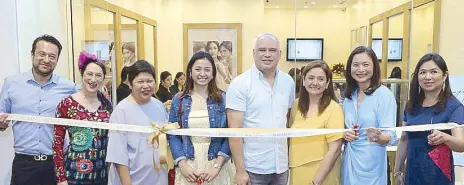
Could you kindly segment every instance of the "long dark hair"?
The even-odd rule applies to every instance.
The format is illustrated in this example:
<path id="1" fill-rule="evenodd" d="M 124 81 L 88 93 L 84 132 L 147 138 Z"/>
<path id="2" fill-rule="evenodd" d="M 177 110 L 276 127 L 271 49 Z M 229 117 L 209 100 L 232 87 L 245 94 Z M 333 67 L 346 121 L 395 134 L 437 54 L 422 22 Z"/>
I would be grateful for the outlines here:
<path id="1" fill-rule="evenodd" d="M 164 81 L 166 79 L 170 76 L 172 76 L 170 72 L 166 71 L 162 71 L 164 72 L 161 72 L 160 77 L 160 81 L 159 88 L 162 88 L 163 86 L 162 84 Z"/>
<path id="2" fill-rule="evenodd" d="M 213 44 L 213 43 L 217 46 L 218 50 L 218 53 L 220 48 L 219 46 L 220 46 L 218 41 L 208 41 L 206 47 L 207 52 L 209 53 L 209 51 L 211 48 L 211 44 Z M 217 57 L 218 60 L 222 60 L 221 59 L 219 55 L 219 52 L 216 57 Z"/>
<path id="3" fill-rule="evenodd" d="M 174 86 L 177 87 L 179 83 L 177 79 L 181 77 L 181 76 L 185 74 L 182 72 L 178 72 L 175 77 L 174 82 Z M 185 84 L 180 84 L 183 85 Z"/>
<path id="4" fill-rule="evenodd" d="M 217 72 L 216 67 L 214 63 L 214 60 L 210 54 L 205 52 L 199 52 L 195 54 L 194 54 L 190 60 L 187 66 L 186 84 L 181 95 L 181 99 L 182 98 L 187 94 L 191 92 L 194 88 L 194 82 L 191 76 L 192 72 L 192 69 L 194 64 L 197 60 L 206 59 L 211 63 L 212 67 L 213 78 L 208 84 L 208 89 L 209 95 L 207 96 L 216 102 L 219 103 L 223 102 L 221 94 L 223 92 L 217 87 L 215 79 L 216 77 Z"/>
<path id="5" fill-rule="evenodd" d="M 309 93 L 306 89 L 303 84 L 307 74 L 311 69 L 317 68 L 321 68 L 325 73 L 327 79 L 328 87 L 329 88 L 325 89 L 321 98 L 318 103 L 318 115 L 322 114 L 329 105 L 332 99 L 336 102 L 338 102 L 338 101 L 335 95 L 332 80 L 332 73 L 329 66 L 328 67 L 327 63 L 321 60 L 311 61 L 308 65 L 306 65 L 301 75 L 302 79 L 299 85 L 298 83 L 298 86 L 300 86 L 300 95 L 298 103 L 298 108 L 302 116 L 305 118 L 307 113 L 309 109 L 310 101 L 309 97 Z"/>
<path id="6" fill-rule="evenodd" d="M 377 57 L 372 49 L 368 47 L 364 46 L 358 46 L 360 47 L 355 48 L 350 55 L 347 61 L 347 66 L 345 78 L 346 78 L 346 85 L 345 94 L 344 92 L 345 97 L 351 100 L 352 98 L 352 94 L 358 87 L 359 89 L 358 84 L 356 80 L 352 77 L 351 73 L 352 67 L 351 67 L 353 60 L 354 56 L 358 54 L 365 53 L 370 57 L 373 63 L 373 75 L 371 79 L 369 87 L 365 90 L 364 91 L 365 94 L 370 95 L 375 92 L 375 90 L 381 86 L 381 82 L 380 75 L 381 75 L 380 66 Z"/>
<path id="7" fill-rule="evenodd" d="M 419 91 L 420 86 L 418 79 L 418 75 L 420 68 L 425 62 L 432 61 L 438 66 L 443 73 L 443 77 L 448 73 L 448 69 L 445 60 L 439 55 L 435 53 L 430 53 L 425 55 L 420 59 L 415 68 L 412 79 L 410 83 L 409 99 L 407 104 L 406 111 L 409 113 L 414 114 L 417 109 L 421 107 L 425 97 L 424 91 Z M 437 108 L 435 112 L 438 113 L 444 111 L 446 107 L 446 103 L 447 99 L 453 96 L 452 92 L 450 87 L 449 78 L 446 78 L 444 84 L 445 82 L 445 89 L 441 91 L 438 97 L 438 101 L 435 105 Z"/>

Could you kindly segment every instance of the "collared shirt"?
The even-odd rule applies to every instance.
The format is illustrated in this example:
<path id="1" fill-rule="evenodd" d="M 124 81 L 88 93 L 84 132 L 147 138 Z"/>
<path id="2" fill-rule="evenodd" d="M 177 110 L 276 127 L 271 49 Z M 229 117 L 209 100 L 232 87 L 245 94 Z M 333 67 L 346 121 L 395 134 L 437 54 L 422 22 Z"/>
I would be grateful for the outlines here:
<path id="1" fill-rule="evenodd" d="M 228 88 L 227 95 L 226 108 L 244 112 L 244 119 L 243 128 L 286 128 L 287 122 L 287 115 L 288 111 L 291 107 L 295 97 L 295 86 L 291 77 L 287 74 L 277 70 L 276 73 L 273 87 L 267 82 L 263 75 L 254 64 L 251 69 L 236 77 L 231 83 Z M 245 138 L 243 139 L 245 169 L 253 173 L 262 174 L 282 173 L 288 170 L 288 152 L 287 139 L 265 138 Z"/>
<path id="2" fill-rule="evenodd" d="M 57 106 L 62 99 L 76 92 L 75 84 L 64 78 L 53 74 L 47 84 L 41 85 L 35 80 L 31 71 L 29 71 L 5 78 L 0 96 L 0 112 L 6 113 L 50 117 L 55 117 Z M 53 125 L 18 121 L 12 121 L 12 125 L 14 136 L 14 144 L 15 152 L 20 154 L 33 155 L 41 154 L 48 155 L 52 155 Z"/>

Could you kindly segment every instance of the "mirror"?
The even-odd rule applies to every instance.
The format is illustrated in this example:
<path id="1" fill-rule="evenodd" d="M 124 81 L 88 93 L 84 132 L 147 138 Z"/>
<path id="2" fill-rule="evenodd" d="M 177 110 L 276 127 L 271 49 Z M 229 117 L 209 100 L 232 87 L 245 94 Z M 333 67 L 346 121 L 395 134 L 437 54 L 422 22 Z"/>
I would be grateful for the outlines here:
<path id="1" fill-rule="evenodd" d="M 98 59 L 104 62 L 106 69 L 107 73 L 101 91 L 107 98 L 111 100 L 115 97 L 113 95 L 116 89 L 115 69 L 115 51 L 114 43 L 115 39 L 114 21 L 115 13 L 107 10 L 100 7 L 95 7 L 91 6 L 90 9 L 90 24 L 86 24 L 85 39 L 82 46 L 75 51 L 78 52 L 84 50 L 97 56 Z M 76 82 L 81 80 L 80 78 L 76 78 Z"/>
<path id="2" fill-rule="evenodd" d="M 402 74 L 403 66 L 406 66 L 408 59 L 403 57 L 403 44 L 409 40 L 404 38 L 404 15 L 405 14 L 401 13 L 388 18 L 389 23 L 388 34 L 389 38 L 388 45 L 388 50 L 387 54 L 388 58 L 387 69 L 387 79 L 402 79 Z M 390 83 L 385 85 L 389 87 L 395 97 L 397 105 L 397 120 L 396 125 L 399 127 L 403 116 L 404 105 L 407 101 L 406 96 L 407 98 L 407 87 L 399 83 Z M 402 94 L 406 95 L 405 98 Z"/>
<path id="3" fill-rule="evenodd" d="M 155 51 L 156 53 L 155 46 L 155 36 L 156 32 L 153 30 L 155 29 L 154 26 L 147 24 L 144 23 L 143 25 L 144 37 L 144 59 L 150 63 L 154 66 L 156 66 L 155 63 Z M 157 69 L 156 67 L 155 70 Z"/>

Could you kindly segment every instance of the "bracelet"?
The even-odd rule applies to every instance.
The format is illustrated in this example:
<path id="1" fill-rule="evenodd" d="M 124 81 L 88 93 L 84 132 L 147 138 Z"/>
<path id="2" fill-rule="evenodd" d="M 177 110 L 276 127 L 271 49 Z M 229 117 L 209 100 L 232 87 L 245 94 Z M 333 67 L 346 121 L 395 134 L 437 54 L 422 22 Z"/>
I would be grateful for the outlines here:
<path id="1" fill-rule="evenodd" d="M 318 184 L 313 181 L 312 180 L 312 185 L 320 185 Z"/>
<path id="2" fill-rule="evenodd" d="M 397 177 L 399 175 L 403 176 L 403 172 L 399 171 L 398 171 L 394 173 L 394 177 Z"/>

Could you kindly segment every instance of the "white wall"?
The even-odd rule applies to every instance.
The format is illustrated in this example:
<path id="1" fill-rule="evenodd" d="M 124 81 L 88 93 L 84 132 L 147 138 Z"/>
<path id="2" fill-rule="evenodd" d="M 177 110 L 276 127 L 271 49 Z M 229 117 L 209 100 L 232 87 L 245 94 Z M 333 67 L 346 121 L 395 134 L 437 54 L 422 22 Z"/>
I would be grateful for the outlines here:
<path id="1" fill-rule="evenodd" d="M 19 72 L 18 51 L 17 35 L 16 26 L 17 28 L 16 19 L 16 6 L 15 1 L 0 1 L 0 25 L 4 25 L 0 31 L 0 51 L 2 51 L 2 59 L 0 71 L 0 86 L 4 85 L 3 84 L 3 79 L 8 76 L 15 74 Z M 9 130 L 0 133 L 0 148 L 2 148 L 2 152 L 0 152 L 0 183 L 9 184 L 8 179 L 9 174 L 11 170 L 11 163 L 14 155 L 13 148 L 13 140 L 12 133 L 11 129 L 7 129 Z"/>
<path id="2" fill-rule="evenodd" d="M 31 57 L 30 53 L 33 41 L 35 38 L 41 35 L 46 34 L 52 35 L 58 39 L 63 46 L 63 48 L 55 72 L 62 76 L 69 77 L 69 63 L 71 63 L 68 54 L 70 50 L 68 46 L 68 26 L 66 8 L 68 5 L 69 0 L 42 0 L 38 1 L 34 0 L 15 0 L 16 2 L 17 29 L 18 39 L 20 68 L 21 72 L 30 70 L 32 66 Z"/>
<path id="3" fill-rule="evenodd" d="M 69 78 L 69 66 L 71 62 L 69 54 L 69 41 L 68 26 L 67 21 L 69 17 L 66 11 L 69 1 L 57 0 L 0 0 L 0 25 L 3 25 L 0 31 L 0 51 L 2 51 L 2 59 L 0 71 L 0 86 L 3 86 L 3 79 L 8 76 L 31 70 L 32 65 L 30 53 L 33 41 L 37 37 L 44 34 L 49 34 L 54 36 L 63 44 L 63 49 L 57 66 L 55 72 L 60 75 Z M 0 183 L 9 184 L 11 169 L 11 163 L 14 156 L 13 143 L 13 134 L 10 127 L 4 132 L 0 132 L 0 148 L 2 148 L 2 152 L 0 152 Z"/>

